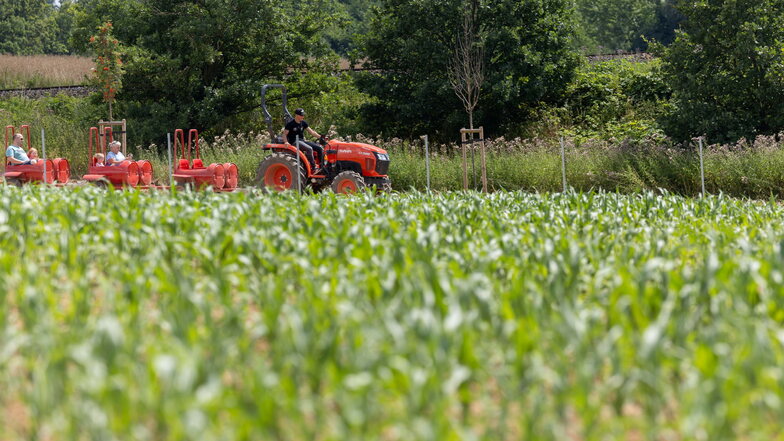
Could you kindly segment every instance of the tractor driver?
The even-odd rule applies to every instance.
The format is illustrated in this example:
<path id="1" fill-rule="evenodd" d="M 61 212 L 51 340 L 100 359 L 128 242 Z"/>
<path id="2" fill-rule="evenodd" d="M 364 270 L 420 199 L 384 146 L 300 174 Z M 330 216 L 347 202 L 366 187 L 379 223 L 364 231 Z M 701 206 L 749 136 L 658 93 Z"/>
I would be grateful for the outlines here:
<path id="1" fill-rule="evenodd" d="M 294 119 L 287 123 L 283 131 L 283 136 L 284 140 L 287 145 L 296 145 L 298 137 L 300 141 L 298 148 L 303 152 L 310 163 L 312 171 L 316 171 L 314 156 L 314 150 L 319 160 L 319 163 L 323 165 L 324 151 L 323 147 L 316 143 L 305 141 L 304 136 L 304 130 L 307 130 L 313 137 L 320 138 L 322 136 L 312 129 L 304 119 L 305 113 L 304 109 L 299 108 L 294 111 Z"/>

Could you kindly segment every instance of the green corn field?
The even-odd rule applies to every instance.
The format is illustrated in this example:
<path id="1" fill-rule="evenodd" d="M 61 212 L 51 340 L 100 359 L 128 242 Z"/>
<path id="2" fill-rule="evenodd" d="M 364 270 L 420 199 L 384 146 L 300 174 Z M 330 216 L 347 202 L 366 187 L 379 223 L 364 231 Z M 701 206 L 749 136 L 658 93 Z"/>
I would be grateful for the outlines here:
<path id="1" fill-rule="evenodd" d="M 104 192 L 94 188 L 0 188 L 0 440 L 784 440 L 784 208 L 778 204 L 717 197 L 690 199 L 667 195 L 476 193 L 358 195 L 354 196 L 239 193 Z"/>

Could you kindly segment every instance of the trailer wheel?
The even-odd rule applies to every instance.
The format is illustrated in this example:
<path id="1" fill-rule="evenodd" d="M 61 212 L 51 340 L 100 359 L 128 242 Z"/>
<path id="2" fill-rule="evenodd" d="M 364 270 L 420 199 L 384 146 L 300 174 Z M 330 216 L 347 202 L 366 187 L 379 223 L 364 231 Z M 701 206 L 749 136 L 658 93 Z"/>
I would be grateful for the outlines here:
<path id="1" fill-rule="evenodd" d="M 295 158 L 288 154 L 274 153 L 262 161 L 259 166 L 256 180 L 259 187 L 265 190 L 281 191 L 303 189 L 306 184 L 306 177 L 304 167 L 300 167 L 299 173 L 297 173 L 297 163 Z"/>
<path id="2" fill-rule="evenodd" d="M 11 186 L 20 187 L 22 186 L 22 181 L 17 178 L 6 178 L 6 184 Z"/>
<path id="3" fill-rule="evenodd" d="M 99 180 L 92 181 L 92 183 L 96 188 L 103 189 L 108 189 L 110 184 L 108 180 L 106 179 L 97 179 Z"/>
<path id="4" fill-rule="evenodd" d="M 345 194 L 352 193 L 363 190 L 366 186 L 365 182 L 361 175 L 352 171 L 345 171 L 338 174 L 333 181 L 331 187 L 333 191 L 338 194 Z"/>

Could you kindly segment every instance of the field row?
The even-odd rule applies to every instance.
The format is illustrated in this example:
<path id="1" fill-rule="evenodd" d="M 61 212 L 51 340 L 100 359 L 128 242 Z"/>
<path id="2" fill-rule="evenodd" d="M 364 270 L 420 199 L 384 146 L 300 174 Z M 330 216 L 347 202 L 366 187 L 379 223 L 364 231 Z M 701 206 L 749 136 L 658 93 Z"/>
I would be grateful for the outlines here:
<path id="1" fill-rule="evenodd" d="M 0 439 L 312 439 L 316 440 L 575 439 L 778 439 L 784 414 L 784 308 L 783 208 L 722 198 L 695 200 L 647 194 L 629 197 L 610 194 L 532 195 L 524 193 L 354 196 L 241 193 L 236 194 L 104 192 L 91 188 L 0 188 L 0 410 Z"/>

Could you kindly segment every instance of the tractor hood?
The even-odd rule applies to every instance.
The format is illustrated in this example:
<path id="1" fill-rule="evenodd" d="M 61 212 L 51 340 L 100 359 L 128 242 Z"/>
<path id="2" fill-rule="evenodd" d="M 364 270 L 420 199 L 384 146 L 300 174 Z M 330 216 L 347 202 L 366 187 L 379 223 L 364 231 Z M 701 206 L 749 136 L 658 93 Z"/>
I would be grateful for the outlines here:
<path id="1" fill-rule="evenodd" d="M 385 150 L 369 144 L 356 142 L 343 142 L 331 140 L 328 144 L 330 148 L 337 149 L 351 149 L 355 151 L 362 150 L 364 151 L 382 154 L 386 154 L 388 152 Z"/>

